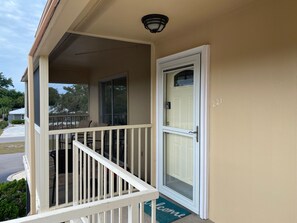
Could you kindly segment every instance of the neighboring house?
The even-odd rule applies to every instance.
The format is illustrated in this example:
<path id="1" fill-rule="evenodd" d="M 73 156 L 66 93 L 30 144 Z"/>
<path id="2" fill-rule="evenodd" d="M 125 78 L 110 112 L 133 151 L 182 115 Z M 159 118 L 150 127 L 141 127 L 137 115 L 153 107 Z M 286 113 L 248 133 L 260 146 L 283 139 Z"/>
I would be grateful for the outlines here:
<path id="1" fill-rule="evenodd" d="M 295 26 L 297 19 L 297 1 L 285 0 L 224 0 L 220 1 L 184 0 L 147 1 L 143 0 L 116 0 L 112 1 L 96 0 L 49 0 L 40 22 L 35 41 L 29 54 L 28 68 L 23 77 L 26 87 L 28 113 L 26 117 L 26 149 L 25 164 L 31 201 L 31 218 L 53 220 L 61 222 L 127 206 L 129 222 L 138 222 L 137 214 L 142 213 L 143 200 L 155 200 L 158 194 L 150 185 L 154 186 L 160 192 L 204 219 L 209 219 L 217 223 L 297 222 L 297 112 L 297 30 Z M 89 85 L 89 118 L 92 122 L 86 122 L 76 129 L 49 130 L 48 83 L 80 83 Z M 161 33 L 154 34 L 145 29 L 141 21 L 141 17 L 153 13 L 161 13 L 169 17 L 169 23 Z M 112 162 L 128 171 L 123 171 L 114 166 Z M 97 123 L 105 123 L 109 126 L 101 126 Z M 105 212 L 98 217 L 107 217 Z M 122 216 L 121 208 L 117 213 Z M 109 160 L 102 159 L 101 154 Z"/>
<path id="2" fill-rule="evenodd" d="M 13 120 L 24 120 L 25 110 L 25 108 L 21 108 L 19 109 L 13 110 L 9 112 L 8 119 L 9 123 L 10 122 Z"/>

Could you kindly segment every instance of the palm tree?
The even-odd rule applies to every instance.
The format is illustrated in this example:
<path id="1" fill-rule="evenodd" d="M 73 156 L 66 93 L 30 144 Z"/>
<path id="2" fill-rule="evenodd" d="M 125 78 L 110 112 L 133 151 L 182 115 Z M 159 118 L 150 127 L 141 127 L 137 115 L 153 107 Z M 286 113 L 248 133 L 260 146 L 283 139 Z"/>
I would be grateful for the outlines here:
<path id="1" fill-rule="evenodd" d="M 6 107 L 1 107 L 0 109 L 0 113 L 2 117 L 2 119 L 6 119 L 4 118 L 8 117 L 8 114 L 10 110 L 10 108 Z"/>

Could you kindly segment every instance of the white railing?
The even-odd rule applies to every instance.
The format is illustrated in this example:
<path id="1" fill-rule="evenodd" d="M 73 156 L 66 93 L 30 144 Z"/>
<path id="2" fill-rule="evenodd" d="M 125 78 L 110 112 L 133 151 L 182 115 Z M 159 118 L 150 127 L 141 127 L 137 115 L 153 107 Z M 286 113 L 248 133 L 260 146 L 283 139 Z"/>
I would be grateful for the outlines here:
<path id="1" fill-rule="evenodd" d="M 88 120 L 89 116 L 88 114 L 66 114 L 56 115 L 50 114 L 49 117 L 49 129 L 52 130 L 65 129 L 69 129 L 78 128 L 79 124 L 82 120 Z"/>
<path id="2" fill-rule="evenodd" d="M 100 223 L 111 222 L 144 223 L 144 202 L 151 201 L 151 223 L 156 223 L 156 200 L 159 195 L 157 190 L 130 173 L 91 149 L 77 141 L 73 141 L 74 148 L 73 155 L 73 206 L 50 211 L 35 215 L 6 222 L 7 223 L 31 223 L 64 222 L 76 219 L 80 219 L 84 222 Z M 124 185 L 127 185 L 127 189 L 124 189 Z"/>
<path id="3" fill-rule="evenodd" d="M 142 125 L 112 126 L 75 129 L 53 130 L 49 132 L 50 146 L 50 172 L 49 177 L 50 203 L 51 209 L 55 209 L 67 206 L 72 205 L 72 186 L 73 184 L 71 175 L 73 174 L 72 168 L 73 162 L 72 158 L 74 145 L 72 140 L 76 140 L 91 148 L 92 150 L 106 158 L 149 184 L 152 182 L 151 177 L 151 124 L 146 124 Z M 83 168 L 88 174 L 92 174 L 89 168 Z M 123 185 L 125 190 L 127 185 Z M 81 162 L 86 164 L 87 162 Z"/>
<path id="4" fill-rule="evenodd" d="M 73 205 L 89 203 L 98 200 L 102 200 L 119 197 L 127 195 L 127 198 L 133 194 L 139 193 L 143 195 L 148 194 L 152 194 L 148 199 L 140 198 L 136 203 L 127 205 L 118 208 L 114 208 L 114 204 L 110 204 L 110 208 L 106 211 L 90 216 L 86 217 L 89 221 L 96 222 L 96 219 L 101 220 L 98 222 L 113 222 L 117 218 L 118 222 L 122 222 L 123 216 L 127 216 L 129 222 L 144 222 L 144 202 L 147 200 L 153 200 L 152 212 L 153 214 L 151 222 L 155 222 L 155 200 L 158 196 L 157 190 L 140 179 L 104 157 L 77 141 L 74 141 L 73 161 L 74 165 L 73 186 Z M 126 210 L 122 208 L 126 206 Z M 124 214 L 125 210 L 128 214 Z"/>
<path id="5" fill-rule="evenodd" d="M 29 143 L 29 135 L 30 137 L 29 130 L 30 126 L 28 125 L 30 125 L 30 121 L 28 117 L 26 117 L 24 118 L 25 122 L 25 155 L 26 155 L 29 162 L 30 164 L 30 156 L 31 158 Z"/>
<path id="6" fill-rule="evenodd" d="M 30 186 L 31 181 L 30 170 L 31 156 L 29 144 L 29 136 L 30 138 L 29 130 L 30 126 L 30 121 L 28 117 L 25 117 L 25 153 L 23 157 L 23 161 L 26 177 L 29 188 L 30 193 L 31 191 L 31 184 Z"/>
<path id="7" fill-rule="evenodd" d="M 35 172 L 36 180 L 36 201 L 37 209 L 40 209 L 41 204 L 40 203 L 40 198 L 42 201 L 42 198 L 44 194 L 44 188 L 42 187 L 42 183 L 43 184 L 41 180 L 42 178 L 42 168 L 41 170 L 42 165 L 40 157 L 41 157 L 41 151 L 40 140 L 41 136 L 40 131 L 40 127 L 35 124 L 34 127 L 35 134 L 35 164 L 36 168 Z M 34 191 L 29 191 L 32 193 L 34 193 Z M 33 158 L 34 158 L 34 157 L 30 157 Z"/>

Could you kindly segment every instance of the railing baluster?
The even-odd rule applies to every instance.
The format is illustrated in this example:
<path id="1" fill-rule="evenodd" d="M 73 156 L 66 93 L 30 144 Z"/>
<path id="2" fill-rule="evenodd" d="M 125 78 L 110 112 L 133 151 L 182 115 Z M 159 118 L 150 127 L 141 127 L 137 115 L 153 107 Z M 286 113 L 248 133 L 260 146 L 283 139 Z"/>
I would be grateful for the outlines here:
<path id="1" fill-rule="evenodd" d="M 87 154 L 85 153 L 83 153 L 83 199 L 84 203 L 86 203 L 87 195 L 87 179 L 86 164 Z"/>
<path id="2" fill-rule="evenodd" d="M 127 170 L 127 129 L 125 129 L 124 132 L 124 169 Z"/>
<path id="3" fill-rule="evenodd" d="M 148 134 L 147 128 L 145 128 L 145 158 L 144 156 L 145 162 L 145 182 L 148 182 L 147 178 L 148 172 L 147 174 L 148 169 L 147 165 L 148 157 L 147 158 L 148 152 L 147 154 L 148 150 L 147 152 L 148 148 L 148 141 L 147 137 L 148 138 L 147 134 Z"/>
<path id="4" fill-rule="evenodd" d="M 153 160 L 152 158 L 153 156 L 153 151 L 154 150 L 150 149 L 150 174 L 151 172 L 150 177 L 150 183 L 152 186 L 156 186 L 154 185 L 153 184 L 153 175 L 155 174 L 152 174 L 154 170 L 153 167 L 153 162 L 152 164 Z M 150 144 L 152 147 L 152 128 L 150 128 Z"/>
<path id="5" fill-rule="evenodd" d="M 118 190 L 119 196 L 122 196 L 123 192 L 122 194 L 122 187 L 123 179 L 122 178 L 118 178 L 119 180 L 119 192 Z M 123 218 L 122 213 L 122 208 L 119 208 L 118 211 L 118 218 L 119 216 L 118 222 L 121 223 L 122 223 L 122 216 Z"/>
<path id="6" fill-rule="evenodd" d="M 103 129 L 101 132 L 101 140 L 100 138 L 101 142 L 101 147 L 100 145 L 101 149 L 100 147 L 101 151 L 101 155 L 104 156 L 104 138 L 105 132 Z"/>
<path id="7" fill-rule="evenodd" d="M 128 208 L 128 223 L 134 223 L 138 222 L 137 215 L 137 210 L 138 212 L 137 207 L 135 204 L 131 204 L 133 205 L 129 205 Z"/>
<path id="8" fill-rule="evenodd" d="M 132 128 L 131 131 L 131 173 L 134 174 L 134 128 Z"/>
<path id="9" fill-rule="evenodd" d="M 133 186 L 129 183 L 128 187 L 129 189 L 128 193 L 131 194 L 133 191 Z"/>
<path id="10" fill-rule="evenodd" d="M 141 178 L 141 128 L 139 128 L 138 131 L 138 178 L 142 179 Z"/>
<path id="11" fill-rule="evenodd" d="M 112 160 L 112 130 L 109 130 L 109 160 L 113 161 Z"/>
<path id="12" fill-rule="evenodd" d="M 91 156 L 87 155 L 87 171 L 86 169 L 87 173 L 87 183 L 86 181 L 87 185 L 87 199 L 86 203 L 90 203 L 91 201 L 91 188 L 90 183 L 91 185 L 90 172 L 90 161 L 91 163 L 90 157 Z M 88 219 L 91 219 L 91 216 L 88 216 Z M 89 221 L 90 223 L 90 220 Z"/>
<path id="13" fill-rule="evenodd" d="M 92 147 L 93 151 L 96 151 L 96 131 L 93 131 L 92 134 Z"/>
<path id="14" fill-rule="evenodd" d="M 79 176 L 79 204 L 82 204 L 82 152 L 83 151 L 79 150 L 79 174 L 78 172 Z M 75 140 L 78 141 L 78 133 L 75 133 Z"/>
<path id="15" fill-rule="evenodd" d="M 140 223 L 144 223 L 144 203 L 139 203 L 139 221 Z"/>
<path id="16" fill-rule="evenodd" d="M 109 159 L 112 163 L 112 132 L 113 134 L 112 130 L 109 130 Z M 110 169 L 109 170 L 109 188 L 108 186 L 109 190 L 109 195 L 111 192 L 111 188 L 110 190 L 112 182 L 111 175 L 112 173 Z"/>
<path id="17" fill-rule="evenodd" d="M 152 200 L 151 203 L 151 223 L 156 223 L 156 200 Z"/>
<path id="18" fill-rule="evenodd" d="M 91 156 L 87 155 L 88 158 L 87 163 L 87 170 L 86 168 L 87 174 L 87 183 L 86 181 L 87 185 L 87 194 L 88 202 L 90 202 L 90 191 L 91 193 L 90 189 L 91 191 L 90 184 L 91 179 L 90 176 L 90 157 Z"/>
<path id="19" fill-rule="evenodd" d="M 101 155 L 104 156 L 104 141 L 105 131 L 103 131 L 105 130 L 101 131 Z M 103 181 L 104 183 L 103 179 L 104 181 L 103 177 L 102 177 L 99 178 L 100 184 L 100 192 L 101 190 L 103 194 Z M 101 175 L 102 176 L 103 176 L 103 168 L 100 166 L 99 170 Z"/>
<path id="20" fill-rule="evenodd" d="M 109 193 L 110 191 L 110 197 L 113 198 L 114 196 L 114 172 L 110 171 L 111 175 L 109 175 L 111 179 L 110 181 L 111 183 L 109 187 L 110 189 Z M 113 223 L 114 221 L 114 212 L 113 208 L 110 212 L 110 222 Z"/>
<path id="21" fill-rule="evenodd" d="M 127 161 L 128 163 L 127 158 L 127 129 L 125 129 L 124 132 L 124 169 L 127 170 Z M 124 182 L 124 191 L 126 191 L 127 187 L 126 189 L 126 185 Z"/>
<path id="22" fill-rule="evenodd" d="M 56 188 L 55 189 L 56 193 L 55 191 L 56 197 L 55 195 L 56 199 L 56 206 L 57 206 L 60 204 L 58 203 L 59 199 L 59 161 L 58 163 L 59 159 L 59 135 L 56 135 L 56 162 L 55 160 L 56 164 L 56 171 L 55 184 Z"/>
<path id="23" fill-rule="evenodd" d="M 104 190 L 103 199 L 106 199 L 107 197 L 107 169 L 104 165 Z M 106 221 L 106 212 L 104 212 L 103 217 L 103 222 L 105 223 Z"/>
<path id="24" fill-rule="evenodd" d="M 84 132 L 84 136 L 83 134 L 84 140 L 84 145 L 88 146 L 87 145 L 87 132 Z"/>
<path id="25" fill-rule="evenodd" d="M 101 192 L 101 166 L 99 162 L 97 164 L 97 183 L 98 181 L 97 188 L 97 200 L 100 200 Z M 101 214 L 99 213 L 97 213 L 97 222 L 100 223 L 101 223 Z"/>
<path id="26" fill-rule="evenodd" d="M 69 184 L 68 179 L 68 171 L 69 173 L 68 166 L 68 154 L 69 156 L 68 151 L 68 134 L 65 134 L 65 160 L 66 158 L 65 163 L 65 178 L 66 176 L 65 183 L 65 187 L 66 191 L 65 198 L 65 202 L 67 205 L 68 201 L 68 191 L 69 187 L 68 189 Z"/>
<path id="27" fill-rule="evenodd" d="M 119 146 L 120 141 L 119 136 L 120 138 L 119 133 L 119 129 L 117 129 L 117 157 L 116 162 L 118 166 L 120 166 L 119 161 L 120 161 L 119 152 L 120 144 Z M 117 185 L 116 190 L 118 193 L 119 189 L 119 176 L 117 176 Z"/>
<path id="28" fill-rule="evenodd" d="M 79 192 L 80 199 L 80 202 L 78 203 L 82 204 L 82 181 L 83 183 L 82 176 L 83 178 L 82 169 L 82 152 L 81 149 L 79 153 L 80 157 L 79 166 L 80 166 L 79 170 L 79 174 L 80 178 L 79 183 L 80 187 L 79 185 L 80 194 Z"/>
<path id="29" fill-rule="evenodd" d="M 116 133 L 117 131 L 117 137 L 116 135 L 117 143 L 116 141 L 117 145 L 116 158 L 116 162 L 118 166 L 119 164 L 119 146 L 120 148 L 119 142 L 120 144 L 119 135 L 119 129 L 117 129 Z"/>
<path id="30" fill-rule="evenodd" d="M 95 161 L 96 160 L 92 159 L 92 196 L 94 202 L 95 200 Z M 96 135 L 95 133 L 97 132 L 93 131 L 93 143 L 92 141 L 93 145 L 93 149 L 95 152 L 95 145 L 96 147 L 95 143 L 96 141 L 95 137 Z"/>
<path id="31" fill-rule="evenodd" d="M 79 165 L 78 156 L 78 150 L 77 146 L 74 146 L 73 149 L 73 205 L 78 205 L 78 176 L 79 170 L 78 163 Z"/>

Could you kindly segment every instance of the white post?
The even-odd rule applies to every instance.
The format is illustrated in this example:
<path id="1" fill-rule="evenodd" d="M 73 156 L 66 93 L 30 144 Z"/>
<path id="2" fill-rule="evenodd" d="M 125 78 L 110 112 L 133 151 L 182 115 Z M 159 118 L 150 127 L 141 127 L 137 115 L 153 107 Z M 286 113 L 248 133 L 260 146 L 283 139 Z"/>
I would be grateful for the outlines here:
<path id="1" fill-rule="evenodd" d="M 137 214 L 138 210 L 137 205 L 133 204 L 131 205 L 129 205 L 128 208 L 128 223 L 136 223 L 138 222 L 138 218 Z"/>
<path id="2" fill-rule="evenodd" d="M 150 119 L 152 126 L 150 130 L 151 131 L 150 138 L 150 148 L 151 152 L 150 163 L 151 167 L 150 174 L 151 179 L 150 183 L 152 186 L 156 186 L 156 178 L 157 164 L 156 160 L 157 146 L 157 141 L 156 143 L 157 135 L 157 128 L 158 124 L 157 119 L 157 82 L 156 61 L 156 48 L 154 44 L 151 44 L 151 117 Z"/>
<path id="3" fill-rule="evenodd" d="M 29 156 L 30 164 L 30 183 L 31 187 L 30 196 L 30 210 L 31 215 L 36 214 L 36 173 L 35 168 L 36 170 L 35 159 L 35 139 L 34 118 L 34 91 L 33 70 L 33 59 L 30 55 L 28 58 L 28 103 L 29 123 L 29 127 L 28 131 L 29 135 L 29 142 L 28 142 L 30 150 L 30 158 Z"/>
<path id="4" fill-rule="evenodd" d="M 73 205 L 78 205 L 78 179 L 79 181 L 78 174 L 78 149 L 76 145 L 73 145 L 73 176 Z"/>
<path id="5" fill-rule="evenodd" d="M 41 56 L 39 60 L 39 64 L 40 94 L 40 149 L 39 153 L 40 155 L 39 159 L 42 166 L 40 166 L 40 178 L 39 182 L 41 191 L 40 192 L 40 210 L 41 212 L 45 211 L 49 209 L 49 140 L 48 131 L 49 125 L 48 104 L 48 85 L 49 75 L 48 56 Z"/>
<path id="6" fill-rule="evenodd" d="M 156 200 L 152 200 L 151 203 L 151 223 L 156 223 Z"/>

